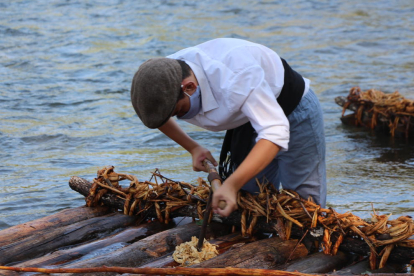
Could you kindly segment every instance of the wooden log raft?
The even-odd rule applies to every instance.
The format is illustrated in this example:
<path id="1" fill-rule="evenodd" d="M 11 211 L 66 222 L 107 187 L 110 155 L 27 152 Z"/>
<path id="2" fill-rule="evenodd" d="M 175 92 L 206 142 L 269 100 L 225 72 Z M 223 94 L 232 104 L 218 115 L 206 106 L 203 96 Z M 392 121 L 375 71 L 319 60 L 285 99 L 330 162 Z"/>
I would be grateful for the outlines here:
<path id="1" fill-rule="evenodd" d="M 339 250 L 346 252 L 350 252 L 366 256 L 370 254 L 371 249 L 366 242 L 360 238 L 345 237 L 339 246 Z M 388 257 L 391 262 L 408 263 L 414 258 L 414 247 L 404 247 L 400 246 L 393 249 L 392 254 Z M 74 190 L 88 197 L 91 183 L 84 179 L 77 177 L 72 177 L 69 182 L 70 187 Z M 187 216 L 196 218 L 200 217 L 198 211 L 195 205 L 187 205 L 173 210 L 169 213 L 170 217 L 176 217 Z M 259 217 L 255 225 L 255 229 L 269 233 L 277 232 L 278 227 L 277 222 L 273 221 L 268 221 L 263 217 Z M 100 199 L 104 204 L 122 210 L 126 201 L 112 194 L 106 194 Z M 240 223 L 242 215 L 240 212 L 236 211 L 226 218 L 213 216 L 213 220 L 226 224 L 240 226 Z M 298 227 L 292 227 L 292 236 L 301 237 L 305 234 L 305 230 Z M 157 218 L 156 210 L 149 208 L 145 214 L 149 217 Z M 310 239 L 319 239 L 322 237 L 316 238 L 309 236 Z M 379 248 L 380 251 L 383 248 Z"/>

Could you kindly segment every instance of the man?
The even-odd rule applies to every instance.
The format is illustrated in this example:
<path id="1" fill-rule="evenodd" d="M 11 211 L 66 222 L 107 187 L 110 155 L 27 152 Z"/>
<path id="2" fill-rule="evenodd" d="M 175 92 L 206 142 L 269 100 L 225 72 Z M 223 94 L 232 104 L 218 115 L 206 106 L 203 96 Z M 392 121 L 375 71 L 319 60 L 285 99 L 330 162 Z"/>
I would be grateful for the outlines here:
<path id="1" fill-rule="evenodd" d="M 250 192 L 258 191 L 255 178 L 260 180 L 264 177 L 278 189 L 280 182 L 284 189 L 293 189 L 303 198 L 311 197 L 316 202 L 324 207 L 326 200 L 325 143 L 322 112 L 316 96 L 309 86 L 310 81 L 291 69 L 289 65 L 272 50 L 262 45 L 238 39 L 219 38 L 180 51 L 167 57 L 148 60 L 141 65 L 133 78 L 131 90 L 132 104 L 137 114 L 145 125 L 150 128 L 157 128 L 192 154 L 194 171 L 205 171 L 202 161 L 206 158 L 218 166 L 210 151 L 200 145 L 185 133 L 172 117 L 178 118 L 211 131 L 229 130 L 238 132 L 237 139 L 231 139 L 233 149 L 248 148 L 246 155 L 232 165 L 233 173 L 226 178 L 222 185 L 214 194 L 212 204 L 214 212 L 226 217 L 237 208 L 236 197 L 239 190 L 244 189 Z M 218 208 L 218 203 L 221 199 L 228 205 L 222 210 Z M 252 130 L 247 132 L 237 131 L 247 128 Z"/>

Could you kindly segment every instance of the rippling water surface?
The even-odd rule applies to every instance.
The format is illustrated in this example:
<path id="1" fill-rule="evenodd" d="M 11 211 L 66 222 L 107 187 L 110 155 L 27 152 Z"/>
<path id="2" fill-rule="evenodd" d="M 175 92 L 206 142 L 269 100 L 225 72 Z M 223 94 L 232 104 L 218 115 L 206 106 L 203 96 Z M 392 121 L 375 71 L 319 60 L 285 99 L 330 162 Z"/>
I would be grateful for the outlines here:
<path id="1" fill-rule="evenodd" d="M 117 171 L 133 174 L 146 181 L 152 170 L 158 167 L 166 177 L 191 182 L 207 174 L 192 172 L 189 154 L 157 131 L 144 128 L 131 107 L 129 96 L 130 81 L 138 66 L 148 58 L 165 56 L 178 50 L 218 37 L 232 37 L 245 39 L 264 44 L 278 52 L 298 71 L 310 79 L 324 109 L 327 146 L 328 192 L 328 205 L 341 212 L 351 211 L 363 217 L 369 217 L 372 202 L 376 210 L 395 215 L 414 214 L 414 137 L 409 141 L 381 137 L 363 129 L 343 126 L 340 121 L 341 109 L 334 102 L 335 96 L 346 95 L 351 87 L 359 86 L 364 90 L 375 88 L 388 92 L 398 91 L 408 98 L 414 99 L 414 4 L 413 0 L 390 1 L 286 1 L 133 1 L 129 0 L 69 1 L 60 0 L 44 1 L 21 0 L 0 2 L 0 229 L 45 216 L 66 208 L 84 205 L 84 198 L 69 188 L 68 181 L 73 174 L 92 180 L 98 168 L 113 164 Z M 181 124 L 188 134 L 210 149 L 218 159 L 223 133 L 207 132 L 191 125 Z"/>

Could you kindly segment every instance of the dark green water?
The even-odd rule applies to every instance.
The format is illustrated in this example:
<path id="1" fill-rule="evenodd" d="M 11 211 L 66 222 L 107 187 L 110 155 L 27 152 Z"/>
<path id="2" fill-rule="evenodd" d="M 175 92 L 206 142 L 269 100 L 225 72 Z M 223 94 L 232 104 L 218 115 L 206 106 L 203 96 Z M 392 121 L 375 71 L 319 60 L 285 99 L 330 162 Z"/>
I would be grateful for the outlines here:
<path id="1" fill-rule="evenodd" d="M 113 164 L 117 171 L 136 175 L 141 180 L 149 179 L 151 171 L 158 167 L 166 177 L 193 183 L 198 176 L 206 177 L 205 173 L 192 172 L 190 155 L 157 131 L 144 128 L 132 109 L 129 99 L 130 80 L 138 67 L 147 58 L 167 55 L 183 48 L 217 37 L 236 37 L 264 44 L 273 49 L 303 75 L 310 79 L 324 109 L 327 145 L 328 205 L 340 212 L 350 211 L 363 217 L 369 217 L 372 203 L 378 212 L 396 215 L 414 215 L 414 137 L 409 141 L 380 137 L 366 130 L 343 126 L 340 121 L 341 108 L 334 103 L 335 96 L 346 95 L 351 87 L 359 86 L 364 90 L 374 88 L 389 92 L 397 90 L 408 98 L 414 99 L 414 2 L 410 0 L 394 1 L 274 1 L 120 1 L 110 0 L 88 1 L 22 1 L 1 1 L 0 7 L 0 229 L 45 216 L 66 208 L 82 206 L 84 198 L 69 188 L 68 181 L 73 174 L 92 180 L 98 168 Z M 182 124 L 185 130 L 218 157 L 223 133 L 211 133 L 190 125 Z"/>

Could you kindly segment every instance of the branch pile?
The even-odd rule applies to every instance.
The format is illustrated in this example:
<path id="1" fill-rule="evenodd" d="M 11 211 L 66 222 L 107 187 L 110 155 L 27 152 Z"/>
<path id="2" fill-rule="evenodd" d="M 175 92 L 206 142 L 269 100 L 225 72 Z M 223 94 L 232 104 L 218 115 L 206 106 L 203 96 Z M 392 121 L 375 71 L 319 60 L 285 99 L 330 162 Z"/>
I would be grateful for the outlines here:
<path id="1" fill-rule="evenodd" d="M 363 239 L 370 248 L 370 260 L 372 269 L 383 267 L 395 246 L 414 248 L 414 224 L 411 216 L 402 216 L 396 219 L 389 220 L 390 215 L 379 215 L 374 209 L 370 223 L 349 212 L 340 214 L 331 208 L 323 208 L 313 202 L 312 198 L 306 199 L 300 198 L 296 192 L 288 190 L 276 191 L 271 183 L 257 183 L 260 189 L 260 193 L 255 195 L 239 192 L 238 197 L 238 209 L 241 213 L 241 228 L 243 235 L 251 235 L 254 230 L 258 218 L 263 217 L 269 222 L 276 222 L 275 230 L 282 239 L 290 239 L 292 226 L 296 225 L 315 236 L 323 236 L 320 246 L 325 254 L 335 255 L 344 238 L 357 236 Z M 150 180 L 141 182 L 134 176 L 115 172 L 113 166 L 101 169 L 94 180 L 86 200 L 88 206 L 100 205 L 100 199 L 104 194 L 113 193 L 125 200 L 124 213 L 130 215 L 143 215 L 151 209 L 155 209 L 157 218 L 161 221 L 168 222 L 172 211 L 190 205 L 197 206 L 199 219 L 203 218 L 203 208 L 208 197 L 209 185 L 199 177 L 197 186 L 182 182 L 174 181 L 163 176 L 156 170 Z M 125 189 L 118 183 L 123 180 L 130 180 L 129 187 Z"/>
<path id="2" fill-rule="evenodd" d="M 396 131 L 402 131 L 407 138 L 409 136 L 410 128 L 414 123 L 414 100 L 405 99 L 398 91 L 389 94 L 373 89 L 368 90 L 363 92 L 359 87 L 352 87 L 343 106 L 342 118 L 344 117 L 345 111 L 352 106 L 355 111 L 355 124 L 372 128 L 373 129 L 381 123 L 385 123 L 390 130 L 391 136 L 395 136 Z M 366 114 L 369 118 L 363 118 Z"/>

